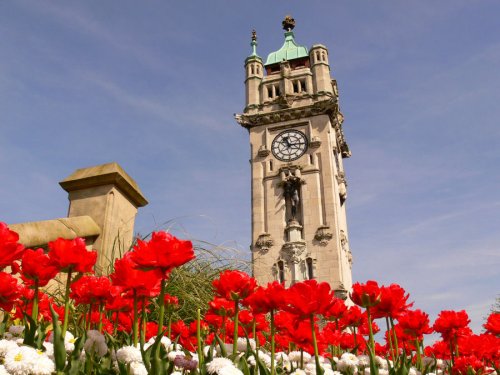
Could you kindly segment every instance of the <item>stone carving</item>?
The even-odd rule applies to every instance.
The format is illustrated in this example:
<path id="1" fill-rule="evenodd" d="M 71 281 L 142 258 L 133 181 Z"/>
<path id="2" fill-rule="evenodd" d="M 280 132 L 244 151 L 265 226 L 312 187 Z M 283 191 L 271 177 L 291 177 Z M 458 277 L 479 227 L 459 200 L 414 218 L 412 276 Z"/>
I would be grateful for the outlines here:
<path id="1" fill-rule="evenodd" d="M 344 231 L 342 230 L 340 230 L 340 239 L 342 250 L 347 253 L 350 253 L 348 241 L 347 237 Z"/>
<path id="2" fill-rule="evenodd" d="M 290 95 L 286 94 L 287 95 L 281 95 L 277 98 L 276 102 L 280 105 L 281 108 L 291 108 L 292 105 L 295 99 L 294 95 Z"/>
<path id="3" fill-rule="evenodd" d="M 255 248 L 256 246 L 260 251 L 265 252 L 274 245 L 274 241 L 271 237 L 271 235 L 267 233 L 262 233 L 258 238 L 255 244 Z"/>
<path id="4" fill-rule="evenodd" d="M 338 175 L 336 175 L 337 183 L 338 181 L 339 191 L 339 195 L 341 199 L 342 203 L 343 202 L 346 200 L 347 196 L 347 182 L 345 178 L 345 174 L 343 171 L 339 171 Z"/>
<path id="5" fill-rule="evenodd" d="M 303 253 L 305 256 L 306 244 L 304 241 L 299 241 L 295 242 L 288 242 L 284 244 L 281 250 L 282 255 L 284 259 L 285 259 L 289 262 L 297 264 L 301 262 Z"/>
<path id="6" fill-rule="evenodd" d="M 269 151 L 265 145 L 263 145 L 259 148 L 258 152 L 258 156 L 263 157 L 267 157 L 270 153 L 270 149 Z"/>
<path id="7" fill-rule="evenodd" d="M 329 226 L 320 226 L 317 230 L 314 237 L 321 245 L 325 245 L 333 238 L 333 234 L 331 233 L 330 228 Z"/>
<path id="8" fill-rule="evenodd" d="M 334 293 L 335 297 L 340 299 L 345 300 L 347 299 L 348 293 L 343 284 L 341 283 L 334 291 Z"/>
<path id="9" fill-rule="evenodd" d="M 310 140 L 309 146 L 312 148 L 319 148 L 321 144 L 321 140 L 318 137 L 314 136 L 316 137 L 312 137 L 311 142 Z"/>

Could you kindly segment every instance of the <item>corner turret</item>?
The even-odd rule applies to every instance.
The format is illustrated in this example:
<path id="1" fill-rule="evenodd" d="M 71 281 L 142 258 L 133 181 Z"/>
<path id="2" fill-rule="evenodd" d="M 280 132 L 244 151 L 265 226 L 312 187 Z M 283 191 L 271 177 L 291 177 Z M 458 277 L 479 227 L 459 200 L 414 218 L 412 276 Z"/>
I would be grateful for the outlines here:
<path id="1" fill-rule="evenodd" d="M 257 39 L 256 31 L 252 30 L 252 40 L 250 44 L 252 47 L 252 54 L 246 58 L 245 63 L 246 77 L 245 81 L 246 91 L 246 103 L 245 112 L 253 112 L 252 110 L 257 108 L 258 104 L 260 104 L 260 86 L 263 76 L 264 69 L 261 57 L 256 53 Z"/>

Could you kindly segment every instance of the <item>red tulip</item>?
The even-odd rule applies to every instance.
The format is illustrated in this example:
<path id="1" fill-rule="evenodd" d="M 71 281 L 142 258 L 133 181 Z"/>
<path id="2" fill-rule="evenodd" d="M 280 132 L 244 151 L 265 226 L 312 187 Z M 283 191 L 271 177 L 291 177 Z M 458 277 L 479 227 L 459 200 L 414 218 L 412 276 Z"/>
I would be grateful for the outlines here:
<path id="1" fill-rule="evenodd" d="M 498 336 L 500 335 L 500 313 L 496 312 L 493 312 L 488 316 L 487 321 L 483 326 L 487 332 L 492 334 Z"/>
<path id="2" fill-rule="evenodd" d="M 265 287 L 258 287 L 253 294 L 252 294 L 243 301 L 243 303 L 251 308 L 253 312 L 258 313 L 267 313 L 273 310 L 278 310 L 286 305 L 286 290 L 284 286 L 277 281 L 272 282 L 274 283 L 270 283 Z"/>
<path id="3" fill-rule="evenodd" d="M 46 286 L 50 280 L 56 276 L 58 272 L 58 268 L 52 264 L 51 260 L 47 254 L 46 254 L 42 248 L 36 250 L 28 249 L 23 253 L 20 272 L 21 272 L 21 277 L 26 284 L 30 286 L 37 283 L 39 287 Z"/>
<path id="4" fill-rule="evenodd" d="M 71 284 L 71 292 L 70 297 L 73 298 L 77 305 L 84 304 L 104 304 L 107 300 L 111 298 L 111 281 L 105 276 L 98 277 L 96 276 L 82 276 L 81 278 Z"/>
<path id="5" fill-rule="evenodd" d="M 443 340 L 448 341 L 451 339 L 463 336 L 468 336 L 471 332 L 468 326 L 470 322 L 467 314 L 465 310 L 459 311 L 441 311 L 432 328 L 437 332 L 442 334 Z"/>
<path id="6" fill-rule="evenodd" d="M 366 284 L 355 283 L 352 287 L 353 290 L 350 296 L 351 300 L 357 305 L 361 307 L 368 308 L 375 306 L 380 303 L 381 297 L 381 290 L 376 281 L 371 280 L 366 282 Z"/>
<path id="7" fill-rule="evenodd" d="M 48 246 L 49 250 L 48 255 L 51 260 L 52 264 L 58 268 L 60 272 L 72 272 L 74 271 L 84 273 L 92 271 L 97 259 L 97 251 L 88 251 L 86 248 L 85 241 L 81 238 L 77 238 L 70 240 L 59 238 L 55 241 L 49 242 Z"/>
<path id="8" fill-rule="evenodd" d="M 0 222 L 0 271 L 9 266 L 11 266 L 14 261 L 21 258 L 24 250 L 24 246 L 18 243 L 19 237 L 17 233 L 9 229 L 5 223 Z"/>
<path id="9" fill-rule="evenodd" d="M 335 302 L 334 292 L 331 291 L 329 283 L 323 282 L 319 283 L 315 280 L 307 280 L 305 281 L 296 283 L 289 288 L 286 294 L 288 305 L 285 309 L 290 312 L 302 318 L 310 317 L 314 314 L 319 314 L 326 315 Z"/>
<path id="10" fill-rule="evenodd" d="M 131 252 L 127 252 L 122 259 L 117 259 L 115 262 L 114 272 L 110 276 L 111 279 L 114 285 L 122 287 L 124 291 L 134 291 L 137 297 L 152 297 L 158 295 L 160 288 L 160 283 L 162 276 L 162 272 L 156 269 L 149 271 L 144 271 L 136 268 L 136 263 L 131 260 Z"/>
<path id="11" fill-rule="evenodd" d="M 415 338 L 422 339 L 423 335 L 432 333 L 432 330 L 429 325 L 429 316 L 425 313 L 418 309 L 414 311 L 408 311 L 400 317 L 398 321 L 400 326 L 404 333 L 410 336 Z"/>
<path id="12" fill-rule="evenodd" d="M 136 264 L 139 269 L 146 271 L 155 269 L 161 271 L 163 278 L 167 277 L 173 268 L 178 267 L 186 263 L 195 258 L 192 242 L 181 240 L 168 233 L 164 232 L 153 232 L 151 240 L 147 242 L 139 240 L 131 254 L 131 258 Z"/>
<path id="13" fill-rule="evenodd" d="M 215 289 L 215 293 L 220 297 L 235 301 L 241 300 L 247 298 L 252 293 L 253 293 L 257 285 L 256 280 L 244 272 L 237 270 L 227 270 L 220 273 L 219 279 L 214 280 L 212 284 Z"/>
<path id="14" fill-rule="evenodd" d="M 413 305 L 413 303 L 407 303 L 409 296 L 404 289 L 397 284 L 392 284 L 387 287 L 383 286 L 379 289 L 381 290 L 380 303 L 372 307 L 370 311 L 374 319 L 389 317 L 387 318 L 398 319 L 407 309 Z"/>
<path id="15" fill-rule="evenodd" d="M 15 302 L 20 294 L 20 287 L 18 286 L 17 279 L 9 274 L 4 272 L 0 272 L 0 308 L 8 312 L 12 309 Z"/>

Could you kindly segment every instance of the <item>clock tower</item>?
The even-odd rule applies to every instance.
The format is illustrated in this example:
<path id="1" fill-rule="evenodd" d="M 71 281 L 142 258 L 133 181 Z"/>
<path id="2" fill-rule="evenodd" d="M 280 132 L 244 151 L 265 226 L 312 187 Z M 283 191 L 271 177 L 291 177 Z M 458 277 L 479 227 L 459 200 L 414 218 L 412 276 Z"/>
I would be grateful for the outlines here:
<path id="1" fill-rule="evenodd" d="M 343 116 L 339 109 L 339 96 L 336 82 L 330 75 L 329 55 L 326 47 L 317 43 L 309 49 L 296 43 L 293 31 L 296 22 L 288 15 L 283 22 L 285 41 L 280 49 L 269 54 L 265 62 L 257 53 L 257 39 L 255 30 L 252 34 L 252 54 L 245 59 L 246 105 L 242 114 L 236 115 L 237 122 L 248 130 L 250 138 L 251 161 L 252 227 L 252 250 L 253 275 L 261 285 L 276 280 L 289 286 L 298 281 L 309 279 L 328 282 L 340 297 L 345 297 L 352 284 L 351 268 L 352 258 L 349 244 L 346 217 L 347 185 L 342 161 L 351 155 L 342 130 Z"/>

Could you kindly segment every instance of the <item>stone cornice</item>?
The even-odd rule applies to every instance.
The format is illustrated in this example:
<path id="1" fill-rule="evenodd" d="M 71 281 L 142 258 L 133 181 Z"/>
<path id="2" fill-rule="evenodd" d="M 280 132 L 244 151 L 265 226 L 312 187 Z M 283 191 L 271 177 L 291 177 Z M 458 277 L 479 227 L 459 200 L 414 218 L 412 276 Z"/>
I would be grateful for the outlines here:
<path id="1" fill-rule="evenodd" d="M 307 117 L 324 114 L 330 115 L 331 117 L 339 111 L 338 102 L 336 97 L 330 94 L 326 100 L 317 101 L 310 105 L 295 107 L 287 107 L 274 111 L 252 114 L 236 114 L 235 118 L 238 123 L 245 128 L 249 128 L 257 126 L 266 125 L 278 122 L 300 119 Z"/>

